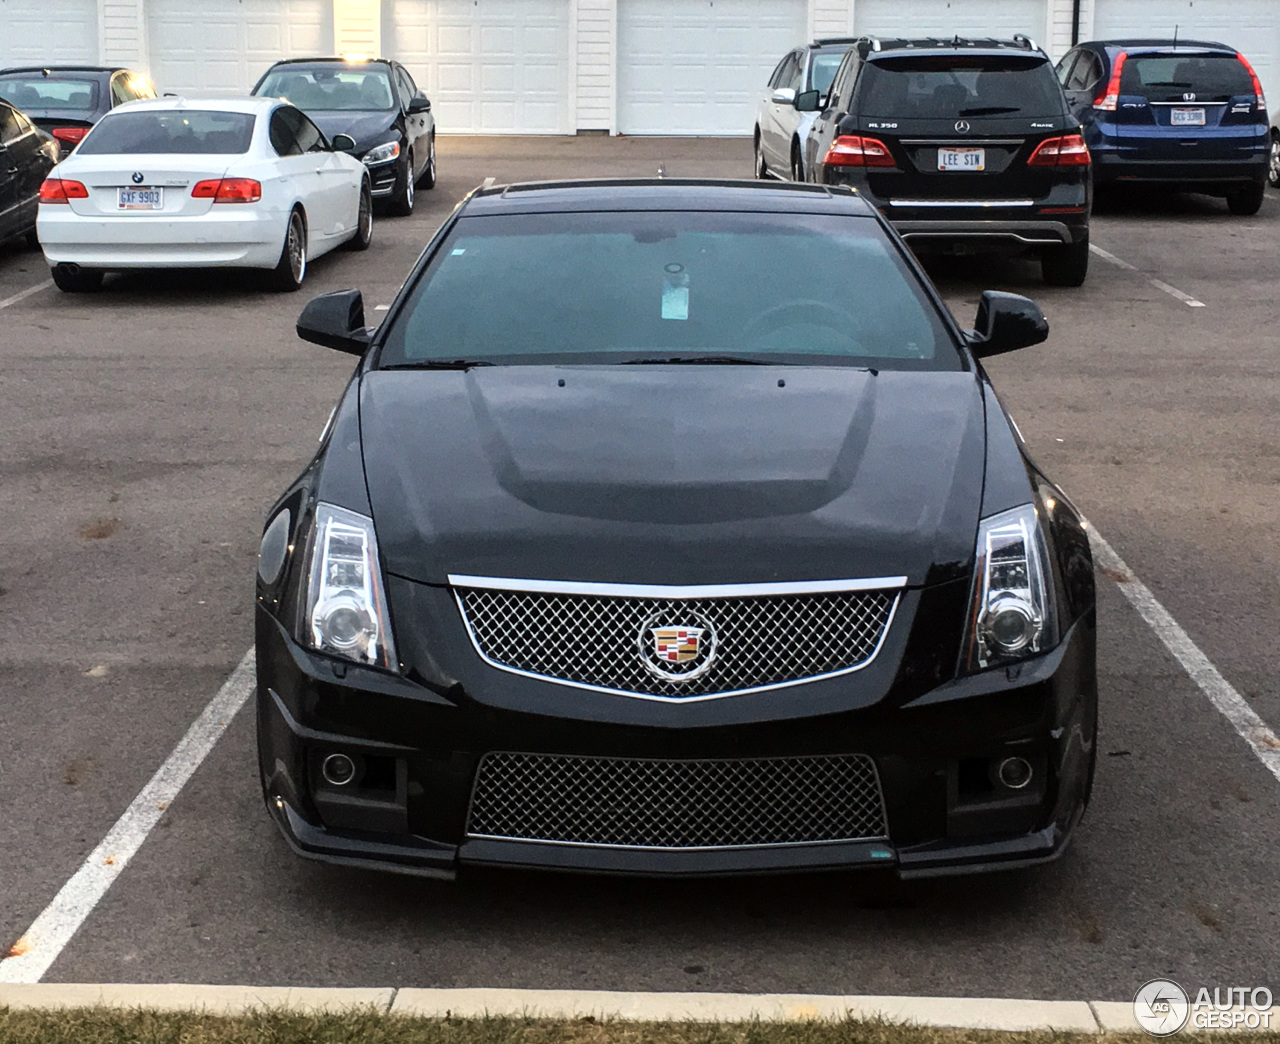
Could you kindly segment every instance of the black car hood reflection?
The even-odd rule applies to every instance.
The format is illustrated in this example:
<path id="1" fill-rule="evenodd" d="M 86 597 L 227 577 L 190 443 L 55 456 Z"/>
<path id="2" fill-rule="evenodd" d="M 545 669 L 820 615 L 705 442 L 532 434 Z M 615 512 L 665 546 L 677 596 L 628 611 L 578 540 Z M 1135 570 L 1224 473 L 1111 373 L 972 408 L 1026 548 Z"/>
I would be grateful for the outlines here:
<path id="1" fill-rule="evenodd" d="M 367 483 L 383 557 L 390 573 L 428 583 L 446 583 L 449 574 L 629 583 L 704 584 L 905 576 L 912 585 L 959 575 L 971 559 L 981 500 L 984 453 L 982 391 L 973 373 L 867 371 L 840 367 L 662 366 L 496 367 L 464 371 L 372 371 L 361 382 L 361 431 Z"/>
<path id="2" fill-rule="evenodd" d="M 384 137 L 394 124 L 397 114 L 394 110 L 378 111 L 307 111 L 307 115 L 330 141 L 339 133 L 350 135 L 356 142 L 356 153 L 361 154 L 374 145 L 380 143 L 377 139 Z"/>

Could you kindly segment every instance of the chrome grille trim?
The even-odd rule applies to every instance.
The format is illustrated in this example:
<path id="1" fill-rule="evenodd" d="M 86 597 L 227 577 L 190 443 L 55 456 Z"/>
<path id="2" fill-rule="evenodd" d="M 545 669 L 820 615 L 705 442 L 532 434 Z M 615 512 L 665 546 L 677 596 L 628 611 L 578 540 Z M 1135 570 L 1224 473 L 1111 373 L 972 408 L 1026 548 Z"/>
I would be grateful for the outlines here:
<path id="1" fill-rule="evenodd" d="M 646 595 L 631 594 L 637 585 L 569 584 L 576 591 L 587 588 L 592 593 L 580 595 L 564 593 L 559 582 L 536 582 L 450 575 L 450 580 L 482 581 L 452 591 L 463 622 L 476 654 L 488 665 L 508 673 L 590 691 L 663 702 L 686 703 L 754 693 L 840 676 L 864 669 L 875 660 L 893 624 L 906 578 L 809 582 L 800 593 L 793 584 L 698 587 L 645 587 Z M 819 636 L 821 649 L 792 652 L 793 666 L 780 671 L 779 649 L 740 649 L 717 653 L 717 664 L 687 681 L 665 680 L 652 674 L 634 648 L 649 608 L 669 609 L 674 619 L 682 612 L 694 615 L 721 609 L 731 636 L 738 617 L 755 610 L 756 615 L 774 611 L 782 601 L 781 611 L 796 617 L 810 610 L 809 624 L 829 623 L 832 614 L 854 615 L 857 628 L 835 637 L 846 642 L 832 663 L 832 629 Z M 547 661 L 548 634 L 563 634 L 555 625 L 543 625 L 541 632 L 499 635 L 508 648 L 495 648 L 493 612 L 475 613 L 467 600 L 481 597 L 530 600 L 522 616 L 548 615 L 548 606 L 571 623 L 585 619 L 612 642 L 604 651 L 576 648 L 577 664 L 562 652 L 558 662 L 532 662 L 535 657 Z M 720 596 L 676 599 L 652 592 L 715 590 Z M 578 602 L 588 610 L 576 617 L 556 607 L 557 602 Z M 756 683 L 745 683 L 750 676 L 771 668 L 774 676 Z M 819 666 L 800 669 L 806 658 L 826 656 Z M 757 667 L 747 661 L 747 652 L 765 661 Z M 549 592 L 529 591 L 530 584 L 555 588 Z M 600 619 L 627 613 L 636 610 L 631 619 Z M 516 611 L 503 605 L 497 613 L 510 617 Z M 731 597 L 744 589 L 752 593 L 747 596 Z M 745 632 L 738 640 L 748 641 L 754 636 Z M 761 609 L 751 603 L 775 602 Z M 614 597 L 598 597 L 597 591 L 606 591 Z M 806 596 L 815 601 L 796 607 Z M 846 605 L 828 604 L 843 597 Z"/>
<path id="2" fill-rule="evenodd" d="M 760 597 L 903 588 L 908 580 L 906 576 L 818 581 L 774 582 L 750 584 L 690 585 L 650 585 L 502 578 L 449 574 L 448 583 L 453 587 L 522 592 L 666 599 Z"/>
<path id="3" fill-rule="evenodd" d="M 468 811 L 466 838 L 594 848 L 687 852 L 788 847 L 888 840 L 888 832 L 881 786 L 875 761 L 867 755 L 852 754 L 765 758 L 673 759 L 602 757 L 490 751 L 478 764 Z"/>

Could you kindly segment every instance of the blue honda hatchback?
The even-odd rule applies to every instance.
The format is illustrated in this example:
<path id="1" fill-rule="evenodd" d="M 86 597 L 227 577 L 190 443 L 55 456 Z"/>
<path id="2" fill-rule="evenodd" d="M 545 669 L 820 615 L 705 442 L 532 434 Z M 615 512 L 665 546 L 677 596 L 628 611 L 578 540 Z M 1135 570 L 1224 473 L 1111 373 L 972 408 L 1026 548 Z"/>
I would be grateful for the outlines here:
<path id="1" fill-rule="evenodd" d="M 1058 74 L 1073 114 L 1080 120 L 1093 160 L 1094 186 L 1123 181 L 1159 183 L 1182 189 L 1225 197 L 1232 214 L 1251 215 L 1258 211 L 1266 189 L 1270 148 L 1268 120 L 1262 85 L 1245 56 L 1221 43 L 1183 40 L 1145 39 L 1141 40 L 1088 42 L 1077 45 L 1058 64 Z"/>

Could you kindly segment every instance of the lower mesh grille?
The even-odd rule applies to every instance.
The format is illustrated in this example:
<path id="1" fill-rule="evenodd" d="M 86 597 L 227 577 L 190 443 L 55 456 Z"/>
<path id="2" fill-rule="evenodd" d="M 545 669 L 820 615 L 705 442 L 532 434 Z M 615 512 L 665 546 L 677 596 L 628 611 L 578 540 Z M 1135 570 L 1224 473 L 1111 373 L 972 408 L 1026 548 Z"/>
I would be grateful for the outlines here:
<path id="1" fill-rule="evenodd" d="M 485 755 L 478 769 L 468 824 L 468 835 L 565 843 L 667 849 L 779 845 L 885 838 L 887 834 L 881 792 L 873 760 L 863 754 L 760 759 L 684 760 L 626 759 L 496 752 Z"/>

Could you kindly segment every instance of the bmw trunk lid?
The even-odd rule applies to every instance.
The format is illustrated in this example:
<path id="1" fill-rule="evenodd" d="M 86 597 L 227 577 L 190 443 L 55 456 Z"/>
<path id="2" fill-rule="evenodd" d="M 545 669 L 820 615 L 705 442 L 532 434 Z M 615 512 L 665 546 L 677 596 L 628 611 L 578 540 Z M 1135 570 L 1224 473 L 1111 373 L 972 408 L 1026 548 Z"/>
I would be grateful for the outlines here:
<path id="1" fill-rule="evenodd" d="M 88 198 L 71 198 L 70 204 L 74 213 L 88 217 L 118 216 L 122 219 L 146 215 L 178 218 L 208 214 L 213 198 L 197 198 L 192 195 L 193 187 L 200 181 L 221 179 L 227 173 L 229 157 L 218 155 L 166 155 L 72 157 L 60 166 L 54 176 L 82 182 L 88 190 Z"/>

